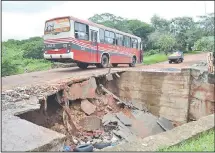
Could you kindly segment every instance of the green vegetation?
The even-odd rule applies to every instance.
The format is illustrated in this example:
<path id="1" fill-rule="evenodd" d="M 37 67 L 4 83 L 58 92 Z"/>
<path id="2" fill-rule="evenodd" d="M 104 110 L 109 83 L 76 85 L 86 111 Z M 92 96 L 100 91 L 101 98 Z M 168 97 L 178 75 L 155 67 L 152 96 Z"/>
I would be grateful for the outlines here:
<path id="1" fill-rule="evenodd" d="M 196 137 L 189 140 L 185 141 L 178 145 L 172 146 L 167 148 L 163 147 L 164 148 L 159 149 L 159 151 L 171 151 L 169 152 L 178 151 L 199 151 L 197 152 L 206 151 L 210 151 L 214 152 L 215 151 L 214 144 L 214 129 L 207 132 L 203 133 Z"/>
<path id="2" fill-rule="evenodd" d="M 18 40 L 9 40 L 7 41 L 2 43 L 2 76 L 6 76 L 10 75 L 19 74 L 26 72 L 30 72 L 42 70 L 46 70 L 51 68 L 52 63 L 42 59 L 43 54 L 42 50 L 43 46 L 42 44 L 43 42 L 42 38 L 38 37 L 34 37 L 29 39 L 20 41 Z"/>
<path id="3" fill-rule="evenodd" d="M 188 54 L 196 53 L 195 50 L 202 51 L 214 51 L 214 14 L 212 13 L 205 16 L 200 16 L 198 21 L 196 23 L 191 17 L 179 17 L 167 20 L 154 15 L 151 19 L 151 24 L 146 23 L 139 20 L 134 19 L 130 20 L 108 13 L 101 14 L 96 14 L 88 19 L 96 23 L 105 25 L 105 26 L 117 29 L 121 31 L 133 34 L 142 38 L 143 42 L 144 50 L 144 64 L 150 64 L 160 62 L 167 60 L 167 55 L 169 51 L 176 50 L 180 50 L 184 51 Z M 15 40 L 11 39 L 7 41 L 2 43 L 2 76 L 6 76 L 28 72 L 51 69 L 52 63 L 44 60 L 43 57 L 43 41 L 41 37 L 34 37 L 24 40 Z M 194 50 L 191 52 L 187 51 Z"/>
<path id="4" fill-rule="evenodd" d="M 168 58 L 167 55 L 163 54 L 153 54 L 155 55 L 145 56 L 143 62 L 143 63 L 148 65 L 151 64 L 162 62 L 167 61 Z"/>

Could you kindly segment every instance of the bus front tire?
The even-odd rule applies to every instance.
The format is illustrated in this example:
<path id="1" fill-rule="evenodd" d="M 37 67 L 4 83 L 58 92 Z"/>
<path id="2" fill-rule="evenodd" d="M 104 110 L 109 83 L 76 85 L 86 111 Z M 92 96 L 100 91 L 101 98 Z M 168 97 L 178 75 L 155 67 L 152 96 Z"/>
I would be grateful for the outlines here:
<path id="1" fill-rule="evenodd" d="M 129 64 L 129 67 L 135 67 L 136 62 L 136 58 L 137 57 L 133 56 L 132 61 L 133 62 Z"/>
<path id="2" fill-rule="evenodd" d="M 82 69 L 87 69 L 88 66 L 90 66 L 86 63 L 77 63 L 77 66 Z"/>

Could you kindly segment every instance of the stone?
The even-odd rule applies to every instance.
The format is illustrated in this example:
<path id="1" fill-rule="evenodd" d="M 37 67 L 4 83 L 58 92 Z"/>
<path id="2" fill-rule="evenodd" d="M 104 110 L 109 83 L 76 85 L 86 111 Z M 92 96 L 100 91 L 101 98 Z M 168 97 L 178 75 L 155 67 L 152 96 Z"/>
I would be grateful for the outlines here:
<path id="1" fill-rule="evenodd" d="M 167 119 L 163 117 L 160 117 L 157 122 L 165 131 L 170 130 L 174 128 L 173 124 Z"/>
<path id="2" fill-rule="evenodd" d="M 131 119 L 130 119 L 125 115 L 123 114 L 125 113 L 119 112 L 121 113 L 117 113 L 116 116 L 123 124 L 127 126 L 131 126 L 132 124 Z"/>
<path id="3" fill-rule="evenodd" d="M 88 115 L 90 115 L 95 112 L 96 108 L 96 106 L 91 103 L 87 100 L 85 99 L 86 100 L 82 100 L 81 103 L 81 107 L 82 111 L 83 111 Z"/>
<path id="4" fill-rule="evenodd" d="M 106 77 L 107 80 L 109 81 L 113 80 L 113 78 L 112 74 L 107 74 Z"/>
<path id="5" fill-rule="evenodd" d="M 84 81 L 80 83 L 76 83 L 71 85 L 68 90 L 66 95 L 67 99 L 71 100 L 82 99 L 91 98 L 95 98 L 96 96 L 96 90 L 97 86 L 95 78 L 94 79 L 93 77 L 88 80 Z"/>
<path id="6" fill-rule="evenodd" d="M 97 130 L 101 128 L 101 119 L 99 117 L 95 116 L 88 116 L 84 118 L 79 121 L 79 125 L 82 126 L 83 129 L 87 131 L 92 131 Z M 92 134 L 93 136 L 93 133 Z"/>

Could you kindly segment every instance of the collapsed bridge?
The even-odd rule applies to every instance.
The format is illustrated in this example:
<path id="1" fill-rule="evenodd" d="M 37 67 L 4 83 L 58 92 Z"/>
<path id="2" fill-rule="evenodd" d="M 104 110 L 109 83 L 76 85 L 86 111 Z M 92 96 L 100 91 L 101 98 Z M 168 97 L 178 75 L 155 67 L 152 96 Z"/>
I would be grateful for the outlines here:
<path id="1" fill-rule="evenodd" d="M 20 87 L 13 90 L 7 90 L 2 94 L 3 100 L 2 106 L 3 124 L 2 134 L 3 146 L 3 151 L 62 151 L 62 146 L 89 143 L 95 143 L 99 141 L 102 135 L 106 142 L 123 143 L 128 141 L 142 138 L 169 130 L 168 128 L 163 128 L 156 122 L 163 118 L 167 119 L 170 129 L 200 118 L 214 113 L 214 85 L 207 82 L 207 72 L 202 72 L 199 70 L 186 68 L 188 69 L 160 71 L 144 71 L 135 69 L 126 71 L 119 71 L 107 72 L 89 77 L 83 77 L 78 79 L 72 78 L 50 84 L 37 85 L 26 87 Z M 109 127 L 104 127 L 109 124 Z M 25 142 L 29 143 L 27 146 Z"/>

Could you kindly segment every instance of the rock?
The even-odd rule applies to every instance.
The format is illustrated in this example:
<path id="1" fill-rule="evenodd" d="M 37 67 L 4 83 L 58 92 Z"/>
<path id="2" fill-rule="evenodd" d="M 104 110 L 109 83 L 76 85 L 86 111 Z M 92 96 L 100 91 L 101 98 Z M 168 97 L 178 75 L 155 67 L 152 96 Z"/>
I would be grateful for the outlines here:
<path id="1" fill-rule="evenodd" d="M 82 126 L 83 129 L 87 131 L 92 131 L 97 130 L 101 128 L 101 119 L 99 117 L 95 116 L 88 116 L 80 120 L 79 125 Z"/>
<path id="2" fill-rule="evenodd" d="M 112 143 L 117 143 L 115 142 L 119 141 L 119 138 L 114 135 L 113 136 L 111 140 Z"/>
<path id="3" fill-rule="evenodd" d="M 74 138 L 73 139 L 74 144 L 78 145 L 76 144 L 78 144 L 78 140 Z"/>
<path id="4" fill-rule="evenodd" d="M 107 74 L 106 76 L 106 80 L 109 81 L 113 80 L 113 78 L 112 74 Z"/>
<path id="5" fill-rule="evenodd" d="M 127 126 L 131 126 L 132 124 L 131 119 L 130 119 L 125 115 L 123 114 L 125 113 L 119 112 L 121 113 L 117 113 L 116 116 L 123 124 Z"/>
<path id="6" fill-rule="evenodd" d="M 96 81 L 94 77 L 92 77 L 88 80 L 84 81 L 80 83 L 76 83 L 71 85 L 72 86 L 68 88 L 70 89 L 68 90 L 66 95 L 67 95 L 66 99 L 72 100 L 81 99 L 92 98 L 92 99 L 96 97 L 96 91 L 95 93 L 97 86 Z"/>
<path id="7" fill-rule="evenodd" d="M 90 115 L 95 112 L 96 108 L 96 106 L 91 103 L 87 100 L 85 99 L 86 100 L 82 100 L 81 103 L 81 107 L 82 111 L 83 111 L 88 115 Z"/>

